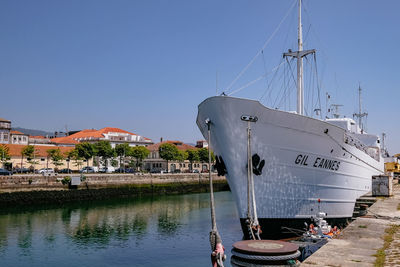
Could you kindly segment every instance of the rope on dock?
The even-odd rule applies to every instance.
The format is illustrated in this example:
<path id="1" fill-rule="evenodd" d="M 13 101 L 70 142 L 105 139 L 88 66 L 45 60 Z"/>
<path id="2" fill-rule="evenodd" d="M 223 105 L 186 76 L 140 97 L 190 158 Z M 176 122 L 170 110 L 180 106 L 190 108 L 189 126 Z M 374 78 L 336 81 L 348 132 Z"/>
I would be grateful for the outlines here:
<path id="1" fill-rule="evenodd" d="M 398 216 L 392 216 L 394 217 L 388 216 L 380 215 L 369 210 L 368 209 L 368 213 L 374 214 L 372 216 L 376 219 L 392 220 L 397 221 L 395 220 L 400 220 L 400 217 Z"/>

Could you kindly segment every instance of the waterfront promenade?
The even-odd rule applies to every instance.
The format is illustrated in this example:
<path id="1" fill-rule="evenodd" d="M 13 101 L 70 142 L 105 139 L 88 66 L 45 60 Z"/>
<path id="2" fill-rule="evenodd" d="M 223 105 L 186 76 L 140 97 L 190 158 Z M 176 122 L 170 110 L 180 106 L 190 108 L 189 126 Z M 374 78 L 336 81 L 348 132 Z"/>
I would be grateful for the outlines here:
<path id="1" fill-rule="evenodd" d="M 330 240 L 329 242 L 302 263 L 301 266 L 389 266 L 400 266 L 400 186 L 395 179 L 393 189 L 393 196 L 388 198 L 378 197 L 376 202 L 369 208 L 367 216 L 359 217 L 344 229 L 338 238 Z"/>

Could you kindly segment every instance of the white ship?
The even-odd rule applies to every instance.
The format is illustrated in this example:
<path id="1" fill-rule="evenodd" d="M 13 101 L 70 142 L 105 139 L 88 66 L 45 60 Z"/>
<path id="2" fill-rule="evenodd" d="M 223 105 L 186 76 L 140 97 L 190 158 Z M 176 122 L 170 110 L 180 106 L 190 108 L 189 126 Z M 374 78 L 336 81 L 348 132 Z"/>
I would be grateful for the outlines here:
<path id="1" fill-rule="evenodd" d="M 248 184 L 248 141 L 250 146 L 253 167 L 254 201 L 257 205 L 254 213 L 264 233 L 275 235 L 281 231 L 281 226 L 303 228 L 304 221 L 314 216 L 319 210 L 326 213 L 329 222 L 346 220 L 352 216 L 356 199 L 371 190 L 371 176 L 383 174 L 384 166 L 378 136 L 365 133 L 352 118 L 335 118 L 323 120 L 305 116 L 304 111 L 302 71 L 302 57 L 316 50 L 302 50 L 301 17 L 301 1 L 299 1 L 299 16 L 298 51 L 284 54 L 297 58 L 297 112 L 288 112 L 266 107 L 258 101 L 221 95 L 208 98 L 198 106 L 197 124 L 204 137 L 208 140 L 208 128 L 205 120 L 210 121 L 210 144 L 220 166 L 220 171 L 225 172 L 236 204 L 245 234 L 247 230 L 244 223 L 250 212 Z"/>

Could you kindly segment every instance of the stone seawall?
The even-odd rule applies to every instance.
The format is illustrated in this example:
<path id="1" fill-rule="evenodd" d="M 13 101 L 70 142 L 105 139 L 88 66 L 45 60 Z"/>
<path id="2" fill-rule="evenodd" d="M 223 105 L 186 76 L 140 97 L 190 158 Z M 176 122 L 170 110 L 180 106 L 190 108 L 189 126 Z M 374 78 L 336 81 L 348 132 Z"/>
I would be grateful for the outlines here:
<path id="1" fill-rule="evenodd" d="M 53 204 L 69 202 L 103 199 L 118 197 L 124 197 L 157 194 L 179 194 L 184 193 L 209 192 L 209 185 L 208 174 L 148 174 L 144 175 L 134 174 L 85 174 L 86 178 L 80 185 L 72 189 L 67 185 L 63 185 L 61 181 L 65 176 L 79 176 L 79 174 L 63 175 L 58 174 L 53 176 L 29 175 L 0 176 L 0 207 L 6 207 L 23 205 L 42 204 Z M 229 190 L 225 177 L 218 177 L 215 173 L 213 176 L 215 191 Z"/>

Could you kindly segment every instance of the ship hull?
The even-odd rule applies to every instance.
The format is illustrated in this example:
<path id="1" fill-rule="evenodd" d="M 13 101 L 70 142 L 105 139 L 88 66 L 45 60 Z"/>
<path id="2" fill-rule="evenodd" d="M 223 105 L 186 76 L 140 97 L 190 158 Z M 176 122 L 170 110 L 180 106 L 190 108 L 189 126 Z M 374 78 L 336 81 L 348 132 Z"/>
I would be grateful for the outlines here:
<path id="1" fill-rule="evenodd" d="M 207 140 L 208 136 L 205 119 L 211 120 L 211 147 L 216 155 L 223 159 L 227 171 L 226 176 L 241 219 L 246 218 L 248 205 L 247 200 L 247 122 L 241 120 L 242 115 L 254 116 L 258 118 L 257 122 L 251 122 L 251 147 L 252 155 L 257 154 L 265 163 L 261 175 L 254 175 L 254 186 L 258 217 L 265 225 L 269 222 L 274 222 L 278 225 L 292 220 L 304 222 L 320 211 L 327 213 L 327 219 L 343 219 L 351 217 L 356 199 L 371 190 L 371 176 L 379 174 L 383 171 L 383 161 L 374 159 L 357 147 L 345 143 L 346 130 L 321 120 L 311 118 L 293 113 L 267 108 L 256 101 L 224 96 L 218 96 L 206 99 L 199 105 L 197 123 L 203 135 Z"/>

